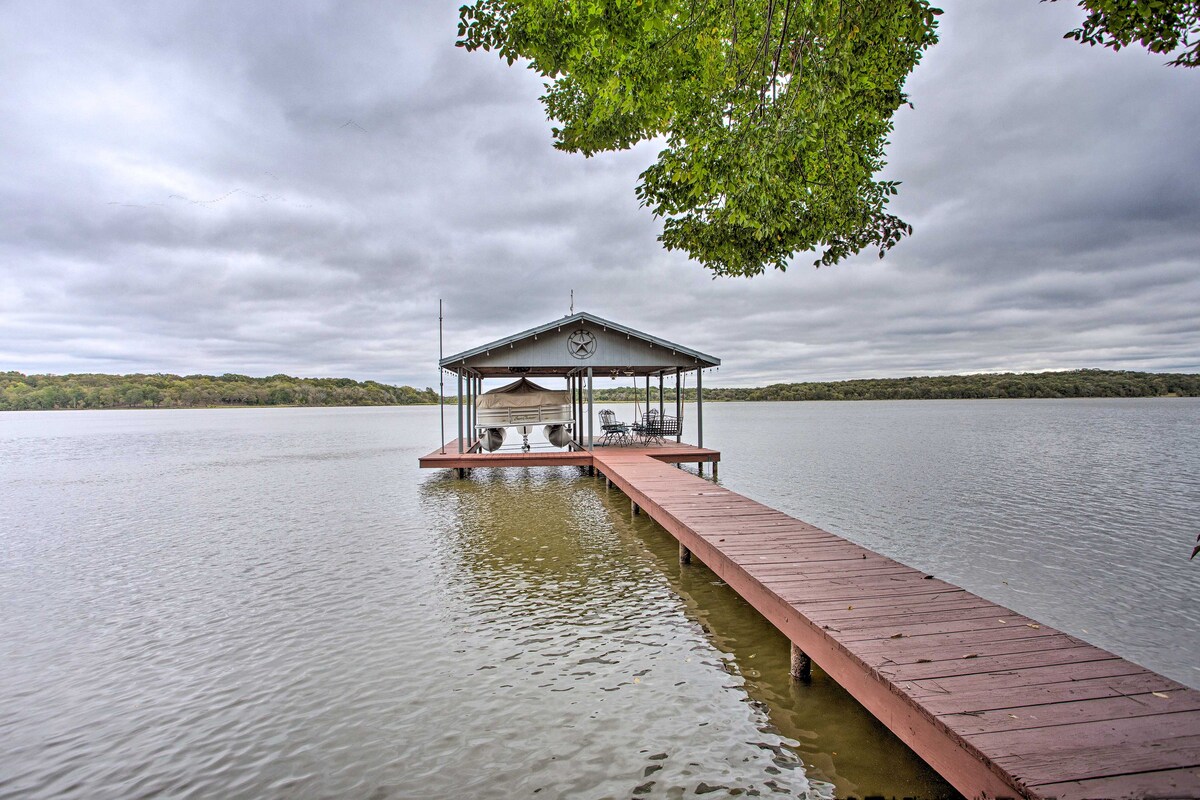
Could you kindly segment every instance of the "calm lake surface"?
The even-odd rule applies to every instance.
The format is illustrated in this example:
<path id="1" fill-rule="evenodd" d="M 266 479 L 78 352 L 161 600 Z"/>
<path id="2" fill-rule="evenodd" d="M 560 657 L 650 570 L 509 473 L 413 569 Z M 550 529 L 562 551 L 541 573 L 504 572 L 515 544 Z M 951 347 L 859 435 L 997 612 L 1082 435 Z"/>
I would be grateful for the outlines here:
<path id="1" fill-rule="evenodd" d="M 476 470 L 468 481 L 416 468 L 416 458 L 437 446 L 437 408 L 0 413 L 0 797 L 680 797 L 696 795 L 954 797 L 953 791 L 818 670 L 810 686 L 788 682 L 786 641 L 701 565 L 679 568 L 674 540 L 646 517 L 630 518 L 628 500 L 574 469 Z M 705 405 L 705 444 L 722 450 L 721 483 L 1187 683 L 1200 687 L 1200 560 L 1188 560 L 1200 526 L 1200 400 L 869 402 Z"/>

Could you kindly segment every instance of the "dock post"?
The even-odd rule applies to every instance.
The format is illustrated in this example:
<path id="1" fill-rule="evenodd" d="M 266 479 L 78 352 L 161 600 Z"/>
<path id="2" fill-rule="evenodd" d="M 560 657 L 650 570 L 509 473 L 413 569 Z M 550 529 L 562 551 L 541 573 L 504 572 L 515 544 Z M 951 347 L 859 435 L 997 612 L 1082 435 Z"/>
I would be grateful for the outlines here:
<path id="1" fill-rule="evenodd" d="M 677 443 L 682 443 L 683 415 L 683 400 L 681 390 L 681 369 L 676 366 L 675 374 L 676 418 L 680 421 L 676 438 Z"/>
<path id="2" fill-rule="evenodd" d="M 702 367 L 696 369 L 696 400 L 697 422 L 697 446 L 703 449 L 703 411 L 702 388 Z M 698 473 L 702 478 L 704 474 L 704 469 L 703 462 L 698 462 Z"/>
<path id="3" fill-rule="evenodd" d="M 712 464 L 712 478 L 715 483 L 718 478 L 718 462 L 714 461 Z"/>
<path id="4" fill-rule="evenodd" d="M 806 654 L 793 642 L 790 645 L 790 668 L 789 673 L 792 679 L 800 681 L 807 681 L 811 680 L 811 658 Z"/>
<path id="5" fill-rule="evenodd" d="M 587 449 L 593 451 L 594 418 L 593 401 L 593 367 L 587 367 L 587 438 L 588 436 Z"/>
<path id="6" fill-rule="evenodd" d="M 640 509 L 636 502 L 631 499 L 631 511 L 632 515 L 640 515 Z"/>
<path id="7" fill-rule="evenodd" d="M 690 550 L 681 542 L 679 544 L 679 560 L 680 564 L 690 564 L 692 555 Z"/>
<path id="8" fill-rule="evenodd" d="M 458 451 L 460 455 L 464 452 L 463 439 L 464 418 L 463 387 L 463 373 L 461 368 L 457 370 L 457 399 L 458 421 Z"/>
<path id="9" fill-rule="evenodd" d="M 470 408 L 472 424 L 469 437 L 473 441 L 477 438 L 478 418 L 477 405 L 479 397 L 482 391 L 482 377 L 477 376 L 474 380 L 474 388 L 472 402 Z"/>

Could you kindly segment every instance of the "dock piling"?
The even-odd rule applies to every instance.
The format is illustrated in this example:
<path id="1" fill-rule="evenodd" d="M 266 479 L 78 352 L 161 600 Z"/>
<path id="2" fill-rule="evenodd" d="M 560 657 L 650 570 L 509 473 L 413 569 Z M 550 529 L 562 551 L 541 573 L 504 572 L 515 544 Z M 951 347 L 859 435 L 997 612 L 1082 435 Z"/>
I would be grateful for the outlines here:
<path id="1" fill-rule="evenodd" d="M 640 509 L 636 502 L 631 500 L 631 513 L 636 516 L 640 514 Z"/>
<path id="2" fill-rule="evenodd" d="M 686 565 L 691 563 L 692 557 L 691 551 L 681 542 L 679 545 L 679 563 Z"/>
<path id="3" fill-rule="evenodd" d="M 790 645 L 790 667 L 789 674 L 793 680 L 807 682 L 811 680 L 811 658 L 793 642 Z"/>

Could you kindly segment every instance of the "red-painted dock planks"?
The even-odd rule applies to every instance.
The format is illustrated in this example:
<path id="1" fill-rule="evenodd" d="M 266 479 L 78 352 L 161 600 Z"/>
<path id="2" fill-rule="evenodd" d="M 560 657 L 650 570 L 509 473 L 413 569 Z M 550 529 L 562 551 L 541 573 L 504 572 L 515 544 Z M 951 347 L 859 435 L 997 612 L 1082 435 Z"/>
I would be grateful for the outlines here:
<path id="1" fill-rule="evenodd" d="M 581 450 L 550 450 L 523 452 L 509 450 L 493 452 L 458 452 L 458 439 L 448 442 L 441 448 L 419 458 L 419 467 L 424 468 L 468 469 L 488 467 L 593 466 L 592 452 Z M 675 463 L 705 463 L 718 461 L 721 455 L 718 451 L 672 442 L 650 444 L 640 447 L 622 448 L 628 452 L 653 453 L 655 457 Z M 468 450 L 475 444 L 464 441 L 464 450 Z"/>
<path id="2" fill-rule="evenodd" d="M 967 797 L 1121 798 L 1126 797 L 1200 797 L 1200 693 L 1068 635 L 660 461 L 651 453 L 614 448 L 593 451 L 594 466 L 765 616 Z"/>

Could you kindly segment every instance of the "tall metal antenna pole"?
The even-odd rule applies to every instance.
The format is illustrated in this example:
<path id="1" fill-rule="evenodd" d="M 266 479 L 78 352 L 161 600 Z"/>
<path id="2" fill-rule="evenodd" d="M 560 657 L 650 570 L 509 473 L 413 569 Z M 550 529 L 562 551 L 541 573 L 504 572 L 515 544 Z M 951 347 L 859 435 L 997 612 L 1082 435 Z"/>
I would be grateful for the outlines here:
<path id="1" fill-rule="evenodd" d="M 443 349 L 443 301 L 439 298 L 439 400 L 441 453 L 445 455 L 445 431 L 444 408 L 444 377 L 445 371 L 440 364 L 444 356 Z"/>
<path id="2" fill-rule="evenodd" d="M 570 292 L 570 314 L 573 315 L 574 311 L 574 294 L 573 289 Z"/>

